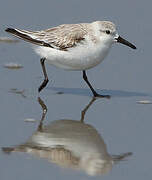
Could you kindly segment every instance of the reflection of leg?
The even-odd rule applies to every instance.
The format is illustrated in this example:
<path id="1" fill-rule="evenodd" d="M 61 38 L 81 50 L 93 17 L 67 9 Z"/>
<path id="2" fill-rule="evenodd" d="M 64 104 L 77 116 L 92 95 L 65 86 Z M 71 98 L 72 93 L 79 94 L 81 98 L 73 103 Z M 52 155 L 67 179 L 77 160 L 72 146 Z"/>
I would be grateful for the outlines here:
<path id="1" fill-rule="evenodd" d="M 85 70 L 83 70 L 83 78 L 87 84 L 90 88 L 94 96 L 95 97 L 106 98 L 110 98 L 110 96 L 108 95 L 101 95 L 96 92 L 90 83 L 87 77 Z"/>
<path id="2" fill-rule="evenodd" d="M 43 111 L 41 119 L 38 127 L 38 131 L 43 131 L 43 122 L 45 118 L 47 111 L 47 107 L 40 97 L 38 97 L 38 101 L 40 105 L 41 106 Z"/>
<path id="3" fill-rule="evenodd" d="M 38 92 L 40 92 L 47 84 L 49 80 L 48 79 L 48 78 L 45 66 L 44 61 L 45 63 L 46 58 L 41 58 L 40 61 L 42 67 L 44 78 L 44 80 L 38 89 Z"/>
<path id="4" fill-rule="evenodd" d="M 81 120 L 80 120 L 83 124 L 85 115 L 86 112 L 96 99 L 94 96 L 91 101 L 89 103 L 81 112 Z"/>

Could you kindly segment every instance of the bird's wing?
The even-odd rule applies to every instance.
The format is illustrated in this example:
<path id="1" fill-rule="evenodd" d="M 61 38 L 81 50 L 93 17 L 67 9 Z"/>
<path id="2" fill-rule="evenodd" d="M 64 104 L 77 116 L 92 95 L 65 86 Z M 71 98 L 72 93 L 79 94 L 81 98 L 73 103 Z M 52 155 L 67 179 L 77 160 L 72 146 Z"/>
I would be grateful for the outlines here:
<path id="1" fill-rule="evenodd" d="M 86 36 L 87 32 L 86 28 L 87 24 L 64 24 L 66 25 L 61 25 L 56 27 L 40 31 L 34 31 L 36 32 L 22 30 L 9 28 L 5 30 L 10 33 L 22 39 L 38 45 L 45 46 L 61 50 L 66 50 L 69 48 L 73 47 L 78 43 L 85 39 L 85 34 Z"/>
<path id="2" fill-rule="evenodd" d="M 87 34 L 86 29 L 85 29 L 83 24 L 67 24 L 65 25 L 61 25 L 57 27 L 45 30 L 44 33 L 45 34 L 43 40 L 53 46 L 54 46 L 59 49 L 64 50 L 68 48 L 70 48 L 74 46 L 82 40 L 84 40 L 84 36 Z"/>

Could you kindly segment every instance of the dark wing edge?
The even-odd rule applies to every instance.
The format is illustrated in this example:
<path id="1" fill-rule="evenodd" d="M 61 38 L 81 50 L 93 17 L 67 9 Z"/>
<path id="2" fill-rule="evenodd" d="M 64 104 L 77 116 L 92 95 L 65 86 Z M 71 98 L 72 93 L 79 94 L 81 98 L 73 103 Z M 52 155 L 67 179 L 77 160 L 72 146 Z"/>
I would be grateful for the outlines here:
<path id="1" fill-rule="evenodd" d="M 38 40 L 31 38 L 28 34 L 24 33 L 23 33 L 19 30 L 12 28 L 8 28 L 4 30 L 9 33 L 10 33 L 19 38 L 32 43 L 38 45 L 47 47 L 54 48 L 54 47 L 50 45 L 50 44 L 43 41 Z"/>

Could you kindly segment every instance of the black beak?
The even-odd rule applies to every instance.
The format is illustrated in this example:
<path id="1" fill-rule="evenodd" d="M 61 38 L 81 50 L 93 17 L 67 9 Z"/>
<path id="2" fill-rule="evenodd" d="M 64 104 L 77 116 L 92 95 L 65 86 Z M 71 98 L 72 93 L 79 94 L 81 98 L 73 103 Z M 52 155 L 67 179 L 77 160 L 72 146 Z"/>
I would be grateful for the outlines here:
<path id="1" fill-rule="evenodd" d="M 136 49 L 136 46 L 135 46 L 126 40 L 124 39 L 120 36 L 116 39 L 118 43 L 121 43 L 132 48 L 132 49 Z"/>

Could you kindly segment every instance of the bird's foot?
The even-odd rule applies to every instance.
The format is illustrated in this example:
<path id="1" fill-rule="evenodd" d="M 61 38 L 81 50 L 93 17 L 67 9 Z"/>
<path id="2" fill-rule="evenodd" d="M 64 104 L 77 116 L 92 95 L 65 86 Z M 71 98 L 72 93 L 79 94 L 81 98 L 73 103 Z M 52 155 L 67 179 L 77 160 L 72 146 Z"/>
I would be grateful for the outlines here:
<path id="1" fill-rule="evenodd" d="M 94 97 L 97 98 L 105 98 L 110 99 L 112 97 L 109 95 L 103 95 L 96 93 L 94 93 Z"/>

